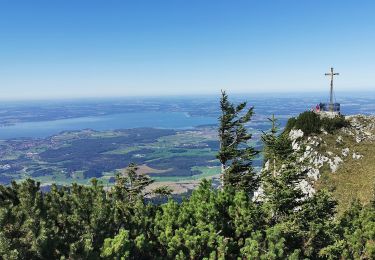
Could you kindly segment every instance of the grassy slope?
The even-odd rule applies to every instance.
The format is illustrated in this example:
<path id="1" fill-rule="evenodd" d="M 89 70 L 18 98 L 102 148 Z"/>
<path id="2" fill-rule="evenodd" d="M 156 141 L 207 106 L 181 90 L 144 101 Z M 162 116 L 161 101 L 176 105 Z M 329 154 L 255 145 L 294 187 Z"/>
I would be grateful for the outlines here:
<path id="1" fill-rule="evenodd" d="M 374 141 L 363 141 L 359 143 L 355 141 L 353 136 L 345 135 L 339 133 L 335 135 L 320 135 L 326 143 L 327 145 L 322 148 L 333 152 L 345 160 L 338 169 L 336 173 L 332 173 L 327 169 L 323 172 L 319 180 L 316 185 L 317 188 L 327 188 L 333 190 L 333 194 L 339 203 L 338 209 L 339 213 L 346 209 L 350 204 L 352 200 L 357 199 L 367 204 L 371 199 L 373 195 L 373 190 L 375 186 L 375 145 Z M 341 153 L 343 148 L 349 148 L 350 152 L 347 157 L 343 157 Z M 353 151 L 364 156 L 360 159 L 352 159 Z M 340 144 L 336 142 L 338 135 L 343 136 L 343 142 Z M 375 136 L 375 131 L 373 133 Z"/>

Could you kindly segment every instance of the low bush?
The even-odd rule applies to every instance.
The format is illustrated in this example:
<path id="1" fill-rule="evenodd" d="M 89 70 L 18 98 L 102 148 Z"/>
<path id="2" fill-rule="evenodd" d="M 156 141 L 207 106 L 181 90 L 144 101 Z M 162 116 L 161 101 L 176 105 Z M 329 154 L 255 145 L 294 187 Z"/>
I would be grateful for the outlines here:
<path id="1" fill-rule="evenodd" d="M 296 117 L 292 117 L 290 118 L 289 118 L 284 129 L 283 133 L 287 133 L 288 134 L 295 126 L 297 120 Z"/>
<path id="2" fill-rule="evenodd" d="M 307 111 L 302 113 L 298 116 L 295 124 L 295 128 L 297 129 L 301 129 L 304 133 L 306 136 L 316 133 L 316 134 L 320 133 L 321 125 L 321 120 L 319 115 L 315 113 L 310 111 Z"/>
<path id="3" fill-rule="evenodd" d="M 319 134 L 322 128 L 329 133 L 333 133 L 337 130 L 348 126 L 349 122 L 342 115 L 331 118 L 326 117 L 322 118 L 316 113 L 311 111 L 307 111 L 302 113 L 297 117 L 290 118 L 287 123 L 285 128 L 284 133 L 289 133 L 293 129 L 301 129 L 304 133 L 306 137 L 312 134 Z"/>
<path id="4" fill-rule="evenodd" d="M 340 129 L 349 125 L 349 123 L 345 118 L 345 117 L 341 115 L 333 118 L 325 118 L 321 119 L 321 124 L 323 129 L 330 133 L 332 133 L 336 130 Z"/>

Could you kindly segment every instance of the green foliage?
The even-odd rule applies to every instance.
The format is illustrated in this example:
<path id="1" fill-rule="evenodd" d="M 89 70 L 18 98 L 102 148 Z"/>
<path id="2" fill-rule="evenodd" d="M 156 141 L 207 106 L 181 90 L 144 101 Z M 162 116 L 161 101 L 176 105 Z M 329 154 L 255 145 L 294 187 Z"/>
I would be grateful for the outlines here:
<path id="1" fill-rule="evenodd" d="M 39 188 L 39 184 L 31 180 L 18 184 L 14 183 L 8 187 L 0 186 L 0 253 L 3 259 L 168 259 L 234 259 L 238 257 L 249 259 L 299 259 L 303 258 L 316 259 L 320 258 L 373 259 L 375 255 L 375 207 L 371 204 L 364 206 L 357 202 L 343 215 L 335 218 L 335 202 L 327 191 L 320 191 L 309 197 L 303 197 L 294 180 L 293 168 L 286 167 L 268 184 L 268 180 L 263 180 L 262 185 L 273 185 L 274 191 L 265 189 L 264 200 L 255 201 L 244 191 L 228 187 L 222 190 L 214 189 L 210 181 L 203 181 L 198 189 L 193 192 L 190 198 L 178 203 L 171 199 L 166 203 L 159 205 L 146 204 L 141 194 L 134 194 L 125 189 L 120 190 L 124 183 L 108 191 L 95 181 L 92 186 L 75 185 L 70 188 L 53 186 L 50 192 L 42 193 Z"/>
<path id="2" fill-rule="evenodd" d="M 122 196 L 127 196 L 129 193 L 130 197 L 135 197 L 139 195 L 145 195 L 144 191 L 147 186 L 154 182 L 149 176 L 142 174 L 137 173 L 138 169 L 136 165 L 132 163 L 128 167 L 123 175 L 119 174 L 115 177 L 117 178 L 115 188 L 117 192 L 122 193 L 123 193 Z"/>
<path id="3" fill-rule="evenodd" d="M 293 117 L 289 119 L 286 125 L 284 132 L 289 133 L 293 129 L 301 129 L 307 137 L 312 134 L 319 134 L 322 128 L 329 133 L 333 133 L 337 130 L 348 126 L 349 122 L 345 118 L 343 115 L 338 115 L 332 118 L 328 117 L 320 117 L 317 113 L 310 111 L 305 111 L 296 118 Z"/>
<path id="4" fill-rule="evenodd" d="M 270 131 L 266 132 L 263 132 L 261 138 L 263 142 L 264 146 L 263 151 L 263 157 L 265 164 L 267 161 L 270 165 L 269 166 L 274 172 L 278 166 L 282 163 L 293 153 L 292 143 L 288 136 L 284 134 L 278 135 L 279 131 L 277 120 L 273 114 L 272 118 L 268 118 L 272 125 Z"/>
<path id="5" fill-rule="evenodd" d="M 301 113 L 297 118 L 294 127 L 296 129 L 301 129 L 304 133 L 304 134 L 308 136 L 314 133 L 319 134 L 322 126 L 320 116 L 314 112 L 310 111 L 308 111 Z"/>
<path id="6" fill-rule="evenodd" d="M 217 157 L 220 161 L 222 166 L 222 186 L 230 186 L 245 190 L 249 193 L 254 192 L 258 185 L 257 177 L 252 166 L 252 162 L 254 158 L 258 153 L 254 148 L 248 145 L 248 141 L 252 138 L 245 125 L 250 121 L 253 114 L 253 107 L 246 109 L 247 103 L 245 102 L 235 105 L 229 101 L 228 96 L 225 91 L 222 91 L 220 106 L 222 114 L 219 119 L 219 133 L 220 149 Z"/>
<path id="7" fill-rule="evenodd" d="M 289 118 L 284 129 L 283 133 L 288 133 L 295 127 L 297 119 L 296 117 L 293 117 Z"/>
<path id="8" fill-rule="evenodd" d="M 335 242 L 322 250 L 321 255 L 330 259 L 344 258 L 347 259 L 375 259 L 375 208 L 371 205 L 363 206 L 358 201 L 354 201 L 349 209 L 336 221 L 334 230 Z"/>
<path id="9" fill-rule="evenodd" d="M 349 122 L 347 121 L 343 115 L 342 115 L 331 118 L 322 118 L 321 121 L 322 128 L 326 130 L 327 132 L 332 134 L 333 133 L 337 130 L 342 128 L 345 127 L 349 126 Z"/>
<path id="10" fill-rule="evenodd" d="M 262 186 L 266 200 L 265 206 L 270 215 L 271 221 L 278 221 L 288 216 L 294 212 L 296 208 L 301 206 L 305 195 L 299 185 L 306 177 L 306 172 L 303 168 L 302 162 L 296 163 L 297 154 L 293 152 L 291 143 L 289 139 L 285 134 L 277 135 L 278 130 L 276 124 L 276 120 L 273 116 L 270 120 L 272 123 L 271 131 L 263 133 L 262 138 L 264 145 L 265 156 L 266 164 L 261 173 L 262 181 Z"/>
<path id="11" fill-rule="evenodd" d="M 156 188 L 151 192 L 158 197 L 164 196 L 168 196 L 171 195 L 173 190 L 170 187 L 166 186 L 161 186 L 157 188 Z"/>
<path id="12" fill-rule="evenodd" d="M 154 208 L 143 203 L 143 190 L 149 182 L 142 176 L 132 175 L 134 169 L 133 165 L 126 176 L 119 176 L 116 185 L 109 192 L 94 179 L 91 186 L 82 186 L 74 184 L 71 188 L 64 187 L 60 188 L 53 184 L 49 193 L 42 193 L 38 183 L 32 180 L 28 180 L 19 184 L 15 183 L 8 187 L 0 186 L 0 254 L 7 259 L 57 259 L 62 258 L 85 259 L 96 259 L 100 257 L 100 251 L 106 238 L 113 237 L 124 226 L 129 232 L 130 239 L 137 241 L 137 245 L 143 244 L 145 248 L 147 244 L 142 242 L 142 235 L 146 228 L 151 228 L 151 219 L 147 217 Z M 143 240 L 148 240 L 147 236 Z"/>
<path id="13" fill-rule="evenodd" d="M 201 259 L 204 257 L 208 257 L 213 254 L 217 256 L 222 255 L 226 247 L 223 235 L 228 232 L 228 224 L 226 218 L 222 217 L 227 215 L 229 200 L 233 199 L 233 195 L 215 190 L 211 187 L 211 183 L 207 181 L 203 181 L 200 187 L 195 191 L 189 199 L 179 204 L 171 200 L 166 204 L 161 207 L 161 211 L 156 214 L 156 231 L 165 254 L 169 258 L 173 258 L 177 255 L 183 258 L 188 258 Z"/>
<path id="14" fill-rule="evenodd" d="M 105 239 L 101 255 L 103 258 L 114 259 L 125 259 L 129 258 L 131 251 L 131 242 L 129 239 L 129 232 L 123 229 L 121 229 L 116 237 L 112 239 L 110 238 Z"/>
<path id="15" fill-rule="evenodd" d="M 331 199 L 329 194 L 325 191 L 319 191 L 314 196 L 309 196 L 301 189 L 301 183 L 308 181 L 305 168 L 303 162 L 296 160 L 301 156 L 291 148 L 291 143 L 287 135 L 283 134 L 278 135 L 274 117 L 271 119 L 272 125 L 271 131 L 263 133 L 262 137 L 266 154 L 265 159 L 267 162 L 262 172 L 263 206 L 268 226 L 266 229 L 265 241 L 268 246 L 267 250 L 266 258 L 277 259 L 299 259 L 305 257 L 314 258 L 318 258 L 320 250 L 334 241 L 329 232 L 332 228 L 331 220 L 335 213 L 336 202 Z"/>

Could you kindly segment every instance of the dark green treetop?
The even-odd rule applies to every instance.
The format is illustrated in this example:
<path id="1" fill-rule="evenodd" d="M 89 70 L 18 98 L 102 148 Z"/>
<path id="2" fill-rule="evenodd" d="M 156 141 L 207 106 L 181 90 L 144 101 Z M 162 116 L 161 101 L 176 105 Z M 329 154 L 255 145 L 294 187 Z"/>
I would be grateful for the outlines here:
<path id="1" fill-rule="evenodd" d="M 254 114 L 253 107 L 246 109 L 247 103 L 245 102 L 235 105 L 229 101 L 228 96 L 223 90 L 220 102 L 221 114 L 219 121 L 219 134 L 220 148 L 217 157 L 220 161 L 222 169 L 222 186 L 230 186 L 247 191 L 249 193 L 253 192 L 258 186 L 258 178 L 254 171 L 252 164 L 253 159 L 258 153 L 253 147 L 248 144 L 252 137 L 251 133 L 249 133 L 245 125 L 250 122 L 251 118 Z"/>

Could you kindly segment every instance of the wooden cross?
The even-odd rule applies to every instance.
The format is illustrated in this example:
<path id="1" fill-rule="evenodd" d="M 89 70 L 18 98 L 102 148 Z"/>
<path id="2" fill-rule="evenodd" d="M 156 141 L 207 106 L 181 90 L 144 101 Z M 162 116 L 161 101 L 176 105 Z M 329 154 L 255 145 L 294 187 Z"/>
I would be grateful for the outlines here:
<path id="1" fill-rule="evenodd" d="M 331 72 L 329 73 L 325 73 L 326 76 L 330 76 L 331 77 L 330 90 L 330 103 L 329 108 L 332 113 L 334 109 L 333 100 L 333 82 L 334 76 L 336 76 L 340 74 L 338 73 L 334 73 L 334 68 L 331 67 Z"/>

